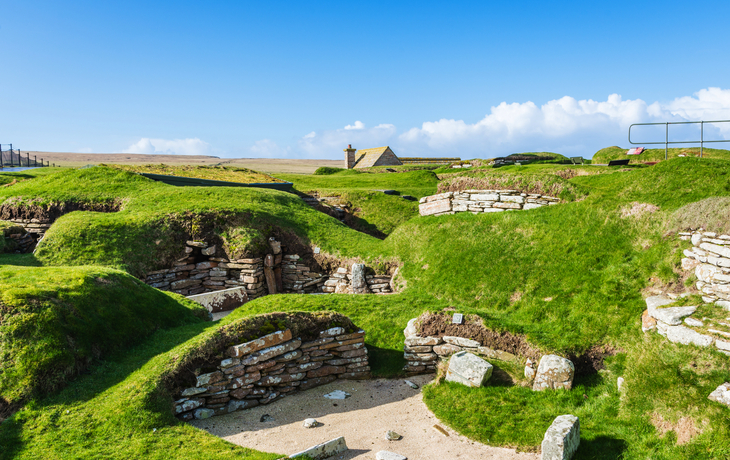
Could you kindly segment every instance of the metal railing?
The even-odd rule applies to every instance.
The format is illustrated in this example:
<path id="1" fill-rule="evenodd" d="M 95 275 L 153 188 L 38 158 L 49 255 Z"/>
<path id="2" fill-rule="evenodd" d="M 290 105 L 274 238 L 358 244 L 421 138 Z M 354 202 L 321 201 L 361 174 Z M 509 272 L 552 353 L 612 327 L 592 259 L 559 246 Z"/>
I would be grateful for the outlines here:
<path id="1" fill-rule="evenodd" d="M 44 159 L 38 159 L 35 154 L 32 158 L 29 152 L 22 153 L 19 149 L 13 149 L 12 144 L 0 144 L 0 170 L 5 168 L 24 167 L 50 167 L 51 165 L 50 161 L 44 161 Z M 10 147 L 6 149 L 2 147 L 6 145 Z M 55 168 L 55 163 L 53 165 Z"/>
<path id="2" fill-rule="evenodd" d="M 703 157 L 703 148 L 705 143 L 711 143 L 730 142 L 730 140 L 704 140 L 704 124 L 730 123 L 730 120 L 718 120 L 714 121 L 695 121 L 681 122 L 637 123 L 629 125 L 628 140 L 633 145 L 637 145 L 642 144 L 646 145 L 653 144 L 665 144 L 665 160 L 668 160 L 668 146 L 671 144 L 700 144 L 700 157 Z M 665 142 L 633 142 L 631 139 L 631 129 L 635 126 L 648 126 L 651 125 L 658 126 L 665 125 Z M 700 129 L 701 133 L 700 140 L 682 141 L 669 141 L 669 125 L 688 125 L 690 124 L 700 124 Z"/>

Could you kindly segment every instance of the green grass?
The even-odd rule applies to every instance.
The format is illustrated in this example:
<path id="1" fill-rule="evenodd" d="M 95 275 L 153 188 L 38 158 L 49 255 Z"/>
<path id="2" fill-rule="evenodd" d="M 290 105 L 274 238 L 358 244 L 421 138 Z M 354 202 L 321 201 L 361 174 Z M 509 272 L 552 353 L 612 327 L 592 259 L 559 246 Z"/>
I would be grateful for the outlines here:
<path id="1" fill-rule="evenodd" d="M 626 155 L 628 149 L 615 146 L 602 149 L 595 153 L 592 159 L 593 163 L 607 164 L 610 160 L 630 159 L 630 164 L 663 161 L 665 160 L 665 148 L 653 148 L 647 149 L 639 155 Z M 666 153 L 668 159 L 678 158 L 680 154 L 690 158 L 700 157 L 700 147 L 693 147 L 675 148 L 669 147 Z M 705 147 L 702 154 L 703 158 L 715 159 L 730 160 L 730 150 L 710 148 Z"/>
<path id="2" fill-rule="evenodd" d="M 649 284 L 661 287 L 678 283 L 680 252 L 688 245 L 673 234 L 697 221 L 706 226 L 723 224 L 730 207 L 729 161 L 708 159 L 679 158 L 650 167 L 614 168 L 542 164 L 461 171 L 423 171 L 382 174 L 348 171 L 318 176 L 287 176 L 298 190 L 339 197 L 368 217 L 365 222 L 388 231 L 383 242 L 361 234 L 307 207 L 298 198 L 280 192 L 221 189 L 177 189 L 99 171 L 86 174 L 64 171 L 65 178 L 41 177 L 0 190 L 4 197 L 22 202 L 69 200 L 116 200 L 124 205 L 119 213 L 72 212 L 58 220 L 39 249 L 37 257 L 1 256 L 0 264 L 106 264 L 137 271 L 149 266 L 148 258 L 176 253 L 175 240 L 195 233 L 220 236 L 232 251 L 251 246 L 282 229 L 335 255 L 366 258 L 372 264 L 398 260 L 404 292 L 387 296 L 268 296 L 249 303 L 228 317 L 225 324 L 272 311 L 327 311 L 345 314 L 365 330 L 374 375 L 397 376 L 402 366 L 402 331 L 408 319 L 453 305 L 461 313 L 477 313 L 490 328 L 523 335 L 543 352 L 580 353 L 596 345 L 611 345 L 619 351 L 598 375 L 578 377 L 573 391 L 535 393 L 518 385 L 501 384 L 470 391 L 448 383 L 425 388 L 425 402 L 446 423 L 471 438 L 492 444 L 534 449 L 554 417 L 568 412 L 580 416 L 583 435 L 577 458 L 675 459 L 694 458 L 728 458 L 730 441 L 726 408 L 706 400 L 707 394 L 730 377 L 727 357 L 710 350 L 671 345 L 656 335 L 642 335 L 639 317 L 645 306 L 641 293 Z M 172 363 L 208 341 L 218 326 L 194 324 L 157 332 L 136 349 L 119 351 L 50 399 L 36 399 L 0 427 L 0 443 L 18 441 L 21 446 L 13 455 L 20 458 L 59 457 L 63 447 L 70 450 L 68 456 L 133 457 L 158 455 L 152 446 L 168 449 L 170 458 L 186 455 L 174 442 L 197 443 L 190 457 L 212 456 L 234 455 L 229 445 L 175 422 L 169 414 L 170 398 L 161 385 Z M 567 199 L 565 203 L 529 211 L 474 215 L 467 213 L 435 217 L 416 217 L 415 203 L 372 191 L 385 188 L 417 196 L 434 194 L 438 185 L 435 173 L 448 180 L 464 177 L 504 186 L 541 187 Z M 655 413 L 673 425 L 686 416 L 701 431 L 686 444 L 678 445 L 674 432 L 662 434 L 650 422 Z M 520 367 L 494 362 L 519 382 Z M 637 203 L 656 205 L 657 209 L 629 216 Z M 620 395 L 615 386 L 618 375 L 626 378 L 626 389 Z M 102 181 L 111 181 L 114 193 L 107 192 Z M 108 441 L 92 444 L 88 439 L 98 437 Z"/>
<path id="3" fill-rule="evenodd" d="M 138 343 L 158 328 L 168 328 L 199 321 L 208 314 L 202 307 L 177 295 L 156 290 L 123 272 L 101 267 L 76 267 L 41 268 L 0 265 L 0 395 L 10 404 L 53 392 L 89 366 L 93 360 Z"/>
<path id="4" fill-rule="evenodd" d="M 197 166 L 181 165 L 151 164 L 144 165 L 100 165 L 135 173 L 141 173 L 167 175 L 231 182 L 244 183 L 261 183 L 282 182 L 274 177 L 245 168 L 220 166 Z"/>

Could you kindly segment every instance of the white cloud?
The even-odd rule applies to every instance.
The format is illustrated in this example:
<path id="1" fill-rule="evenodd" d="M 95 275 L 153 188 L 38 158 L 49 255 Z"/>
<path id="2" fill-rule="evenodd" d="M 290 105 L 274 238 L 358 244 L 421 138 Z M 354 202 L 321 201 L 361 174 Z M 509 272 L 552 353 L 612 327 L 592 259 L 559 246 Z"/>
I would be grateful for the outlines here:
<path id="1" fill-rule="evenodd" d="M 207 155 L 211 155 L 211 148 L 208 143 L 198 138 L 174 139 L 170 140 L 166 139 L 161 139 L 141 138 L 139 141 L 133 144 L 127 149 L 123 150 L 122 153 L 152 154 Z"/>
<path id="2" fill-rule="evenodd" d="M 268 139 L 264 139 L 256 142 L 254 146 L 250 147 L 250 152 L 253 157 L 264 158 L 286 158 L 291 156 L 291 147 L 281 147 L 274 142 Z"/>
<path id="3" fill-rule="evenodd" d="M 631 123 L 730 119 L 730 89 L 710 87 L 699 91 L 691 96 L 678 97 L 668 102 L 648 103 L 641 99 L 625 100 L 618 94 L 611 94 L 604 101 L 580 100 L 567 96 L 538 105 L 533 102 L 504 102 L 492 107 L 482 119 L 472 123 L 463 120 L 445 119 L 423 122 L 421 126 L 399 131 L 393 124 L 382 124 L 369 128 L 359 120 L 340 129 L 313 131 L 300 138 L 295 146 L 283 148 L 268 140 L 260 141 L 251 149 L 252 153 L 261 152 L 261 156 L 304 156 L 312 158 L 342 158 L 342 150 L 350 143 L 356 148 L 366 148 L 390 145 L 399 156 L 458 156 L 464 158 L 488 158 L 517 152 L 552 151 L 570 156 L 579 155 L 590 158 L 597 150 L 611 145 L 630 146 L 627 137 Z M 725 125 L 705 126 L 705 139 L 730 139 L 730 123 Z M 643 141 L 663 141 L 663 128 L 653 131 L 646 127 L 647 131 L 633 130 L 631 138 Z M 669 129 L 678 133 L 678 140 L 698 136 L 699 128 L 675 126 Z M 729 144 L 714 144 L 720 148 Z"/>

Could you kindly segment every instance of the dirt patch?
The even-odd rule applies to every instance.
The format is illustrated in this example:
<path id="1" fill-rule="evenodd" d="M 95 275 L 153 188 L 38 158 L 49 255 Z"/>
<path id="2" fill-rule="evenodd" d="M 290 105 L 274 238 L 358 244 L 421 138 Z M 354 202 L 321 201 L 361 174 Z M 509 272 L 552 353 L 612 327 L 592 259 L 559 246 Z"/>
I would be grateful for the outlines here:
<path id="1" fill-rule="evenodd" d="M 694 420 L 690 417 L 686 416 L 679 418 L 677 422 L 673 423 L 665 419 L 659 414 L 655 412 L 650 418 L 651 422 L 657 430 L 662 436 L 671 431 L 675 432 L 677 438 L 676 445 L 683 445 L 688 443 L 696 436 L 702 432 L 702 430 L 696 426 Z"/>
<path id="2" fill-rule="evenodd" d="M 452 324 L 452 315 L 437 313 L 435 314 L 423 314 L 416 323 L 416 327 L 420 336 L 424 337 L 428 336 L 433 337 L 453 336 L 467 338 L 478 341 L 481 345 L 491 348 L 534 359 L 538 359 L 543 354 L 536 348 L 529 344 L 523 336 L 510 333 L 492 331 L 484 326 L 481 318 L 476 315 L 465 315 L 464 324 Z"/>
<path id="3" fill-rule="evenodd" d="M 575 376 L 594 374 L 600 370 L 605 369 L 604 359 L 607 357 L 615 355 L 618 351 L 613 347 L 606 345 L 594 345 L 582 354 L 578 355 L 573 354 L 568 355 L 568 359 L 575 365 Z"/>
<path id="4" fill-rule="evenodd" d="M 0 205 L 0 220 L 5 220 L 36 219 L 40 222 L 45 223 L 52 223 L 61 216 L 70 212 L 77 211 L 110 212 L 118 212 L 121 208 L 121 202 L 97 203 L 87 204 L 89 203 L 68 202 L 41 204 L 32 202 L 26 203 L 20 203 L 18 198 L 10 198 Z"/>
<path id="5" fill-rule="evenodd" d="M 196 350 L 184 357 L 165 379 L 166 388 L 173 394 L 179 394 L 183 389 L 196 386 L 196 376 L 203 374 L 216 371 L 221 359 L 225 358 L 225 353 L 228 347 L 253 340 L 276 331 L 290 329 L 293 337 L 300 337 L 304 341 L 310 341 L 319 338 L 319 332 L 332 327 L 343 327 L 349 334 L 359 329 L 350 319 L 341 314 L 329 312 L 315 313 L 295 312 L 293 313 L 272 313 L 239 320 L 218 329 L 215 334 Z"/>
<path id="6" fill-rule="evenodd" d="M 463 460 L 537 460 L 540 456 L 534 453 L 519 453 L 512 449 L 487 446 L 462 436 L 443 424 L 423 403 L 421 389 L 413 389 L 400 379 L 353 381 L 337 380 L 331 383 L 289 396 L 274 403 L 203 420 L 194 420 L 190 424 L 238 445 L 263 451 L 289 455 L 343 435 L 350 450 L 331 458 L 341 460 L 372 460 L 377 452 L 383 450 L 395 452 L 411 459 L 428 460 L 458 459 Z M 322 396 L 335 390 L 342 390 L 352 395 L 344 400 L 331 401 Z M 430 381 L 433 375 L 421 375 L 408 378 L 421 387 Z M 386 441 L 385 436 L 387 430 L 393 430 L 403 437 L 397 441 Z M 314 428 L 303 428 L 303 419 L 316 418 L 318 425 Z"/>

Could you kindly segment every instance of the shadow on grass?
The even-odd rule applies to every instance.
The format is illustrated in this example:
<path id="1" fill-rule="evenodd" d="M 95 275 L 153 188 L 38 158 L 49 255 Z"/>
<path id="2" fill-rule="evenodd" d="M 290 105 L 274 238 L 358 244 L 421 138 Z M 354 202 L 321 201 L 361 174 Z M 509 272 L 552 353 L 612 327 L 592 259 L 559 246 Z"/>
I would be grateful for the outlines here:
<path id="1" fill-rule="evenodd" d="M 606 436 L 600 436 L 589 440 L 582 439 L 579 447 L 574 457 L 574 460 L 613 460 L 623 458 L 623 455 L 627 448 L 627 441 Z"/>
<path id="2" fill-rule="evenodd" d="M 0 265 L 22 266 L 33 267 L 38 267 L 42 266 L 42 263 L 36 259 L 34 254 L 0 254 Z"/>
<path id="3" fill-rule="evenodd" d="M 404 375 L 403 368 L 406 362 L 403 351 L 381 348 L 366 343 L 368 351 L 369 359 L 368 359 L 373 377 L 382 377 L 391 378 L 397 375 Z"/>

